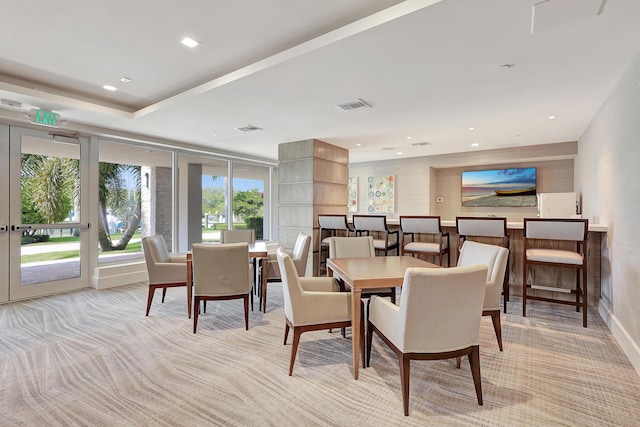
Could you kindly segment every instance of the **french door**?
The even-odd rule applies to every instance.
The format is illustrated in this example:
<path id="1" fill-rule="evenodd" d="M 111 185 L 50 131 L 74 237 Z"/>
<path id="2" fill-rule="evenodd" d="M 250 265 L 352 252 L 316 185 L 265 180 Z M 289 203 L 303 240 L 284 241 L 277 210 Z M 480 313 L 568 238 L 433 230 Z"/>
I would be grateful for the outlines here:
<path id="1" fill-rule="evenodd" d="M 0 273 L 0 302 L 17 300 L 87 287 L 89 283 L 87 248 L 88 238 L 87 179 L 88 139 L 57 135 L 52 132 L 0 125 L 0 196 L 4 202 L 0 208 L 0 230 L 0 269 L 4 274 Z"/>

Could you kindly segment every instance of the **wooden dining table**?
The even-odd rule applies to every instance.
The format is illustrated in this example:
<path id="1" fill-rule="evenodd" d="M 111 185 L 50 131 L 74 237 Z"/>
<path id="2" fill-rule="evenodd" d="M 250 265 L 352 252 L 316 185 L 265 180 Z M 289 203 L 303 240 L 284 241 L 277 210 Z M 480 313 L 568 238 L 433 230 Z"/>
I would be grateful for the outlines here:
<path id="1" fill-rule="evenodd" d="M 361 318 L 361 294 L 363 289 L 373 289 L 393 287 L 402 287 L 406 269 L 410 267 L 439 268 L 441 267 L 418 258 L 407 256 L 377 256 L 364 258 L 327 258 L 327 274 L 331 276 L 335 275 L 340 277 L 351 290 L 352 337 L 353 367 L 354 379 L 358 380 L 358 371 L 360 342 Z"/>
<path id="2" fill-rule="evenodd" d="M 261 301 L 266 299 L 266 287 L 268 254 L 266 242 L 256 242 L 249 245 L 249 257 L 254 260 L 254 267 L 255 269 L 257 260 L 260 260 L 262 268 L 262 275 L 260 279 L 262 284 L 261 289 L 262 294 L 261 297 Z M 191 318 L 193 274 L 192 265 L 192 254 L 190 250 L 186 255 L 187 257 L 187 288 L 188 306 L 189 318 Z M 254 286 L 256 286 L 255 280 L 257 277 L 257 268 L 254 272 Z M 212 242 L 209 244 L 221 244 L 216 242 Z"/>

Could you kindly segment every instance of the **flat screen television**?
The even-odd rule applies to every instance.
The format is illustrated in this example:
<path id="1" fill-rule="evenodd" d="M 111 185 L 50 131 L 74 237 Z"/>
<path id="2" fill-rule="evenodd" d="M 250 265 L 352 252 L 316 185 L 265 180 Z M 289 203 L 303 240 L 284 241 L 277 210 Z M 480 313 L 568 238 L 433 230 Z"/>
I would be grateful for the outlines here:
<path id="1" fill-rule="evenodd" d="M 461 198 L 463 207 L 535 207 L 537 202 L 536 191 L 536 167 L 529 168 L 518 168 L 466 171 L 462 172 Z"/>

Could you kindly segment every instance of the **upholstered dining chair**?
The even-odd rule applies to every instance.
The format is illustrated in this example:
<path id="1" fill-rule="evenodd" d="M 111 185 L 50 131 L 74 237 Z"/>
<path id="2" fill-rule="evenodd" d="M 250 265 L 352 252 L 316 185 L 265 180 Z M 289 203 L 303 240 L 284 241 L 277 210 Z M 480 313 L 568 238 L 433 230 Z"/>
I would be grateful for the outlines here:
<path id="1" fill-rule="evenodd" d="M 255 233 L 255 229 L 235 229 L 231 230 L 221 230 L 220 243 L 238 243 L 245 242 L 249 244 L 253 244 L 256 240 Z"/>
<path id="2" fill-rule="evenodd" d="M 441 225 L 441 216 L 400 216 L 400 227 L 402 234 L 401 254 L 406 255 L 421 255 L 431 257 L 438 258 L 438 265 L 443 266 L 443 257 L 447 255 L 447 267 L 450 267 L 450 236 L 448 232 L 443 232 Z M 423 237 L 423 241 L 418 239 L 419 235 Z"/>
<path id="3" fill-rule="evenodd" d="M 353 215 L 352 219 L 355 232 L 357 236 L 372 235 L 372 233 L 376 233 L 378 238 L 374 237 L 374 246 L 377 251 L 384 252 L 385 257 L 392 250 L 396 250 L 396 255 L 400 255 L 399 248 L 399 230 L 390 230 L 387 224 L 386 216 L 382 215 Z"/>
<path id="4" fill-rule="evenodd" d="M 457 247 L 459 251 L 465 241 L 470 240 L 480 241 L 481 243 L 498 244 L 509 249 L 509 237 L 507 229 L 507 217 L 466 217 L 456 216 Z M 504 280 L 502 292 L 503 294 L 503 307 L 504 313 L 507 313 L 507 303 L 510 297 L 509 286 L 509 261 L 507 261 L 506 272 L 504 276 Z"/>
<path id="5" fill-rule="evenodd" d="M 289 253 L 296 268 L 297 273 L 299 277 L 304 277 L 306 274 L 306 270 L 311 242 L 311 236 L 304 233 L 298 233 L 294 247 L 292 252 L 286 251 Z M 266 287 L 269 282 L 278 282 L 282 281 L 281 274 L 276 254 L 269 254 L 267 266 L 267 283 L 261 285 Z M 265 287 L 263 306 L 263 311 L 266 312 L 266 289 Z M 258 277 L 262 277 L 261 273 Z"/>
<path id="6" fill-rule="evenodd" d="M 318 221 L 319 228 L 318 235 L 318 252 L 319 256 L 318 269 L 318 276 L 322 276 L 323 271 L 326 267 L 326 257 L 328 254 L 329 241 L 331 237 L 336 237 L 340 235 L 347 237 L 351 234 L 352 230 L 347 220 L 347 215 L 343 214 L 318 214 Z"/>
<path id="7" fill-rule="evenodd" d="M 487 265 L 488 270 L 486 280 L 486 284 L 482 316 L 491 316 L 496 337 L 500 351 L 503 351 L 501 327 L 500 298 L 509 254 L 509 250 L 500 246 L 485 244 L 469 240 L 463 243 L 458 260 L 457 266 L 460 267 L 481 264 Z"/>
<path id="8" fill-rule="evenodd" d="M 358 237 L 334 237 L 329 240 L 329 258 L 364 258 L 376 256 L 373 237 L 369 236 L 362 236 Z M 378 295 L 384 297 L 389 297 L 391 301 L 395 304 L 396 300 L 396 295 L 395 288 L 384 288 L 382 289 L 368 290 L 366 289 L 362 290 L 362 297 L 368 297 L 372 295 Z M 344 284 L 341 278 L 336 275 L 335 277 L 340 287 L 344 290 Z"/>
<path id="9" fill-rule="evenodd" d="M 536 300 L 575 306 L 578 313 L 582 307 L 583 327 L 587 328 L 587 318 L 588 288 L 587 283 L 588 271 L 587 254 L 588 232 L 588 219 L 581 219 L 524 218 L 523 277 L 523 299 L 523 317 L 526 317 L 526 308 L 528 300 Z M 535 266 L 556 267 L 575 270 L 576 275 L 575 288 L 569 289 L 539 283 L 533 283 L 533 275 L 529 275 L 530 268 Z M 554 297 L 553 293 L 563 293 L 575 295 L 575 300 L 571 301 Z M 543 296 L 537 292 L 552 293 L 551 296 Z M 559 246 L 565 243 L 567 248 Z M 553 277 L 560 277 L 559 273 Z"/>
<path id="10" fill-rule="evenodd" d="M 164 303 L 167 287 L 187 287 L 187 270 L 186 255 L 175 255 L 169 254 L 164 240 L 162 235 L 157 234 L 152 236 L 142 238 L 142 245 L 146 263 L 149 279 L 149 285 L 146 312 L 148 317 L 153 297 L 156 289 L 162 288 L 162 303 Z M 189 307 L 188 296 L 187 301 Z"/>
<path id="11" fill-rule="evenodd" d="M 299 277 L 293 261 L 283 248 L 278 248 L 277 257 L 282 278 L 283 287 L 285 322 L 284 345 L 286 344 L 290 329 L 293 329 L 293 342 L 291 352 L 289 370 L 289 376 L 292 375 L 301 334 L 310 331 L 321 330 L 351 326 L 350 302 L 351 294 L 340 292 L 334 279 L 330 277 Z M 362 352 L 364 347 L 360 347 Z"/>
<path id="12" fill-rule="evenodd" d="M 196 333 L 200 301 L 242 299 L 244 300 L 244 309 L 245 329 L 248 330 L 248 317 L 249 295 L 251 291 L 253 272 L 252 266 L 249 262 L 248 243 L 230 243 L 226 244 L 192 244 L 193 258 L 193 280 L 194 292 L 193 333 Z"/>
<path id="13" fill-rule="evenodd" d="M 409 398 L 410 360 L 437 360 L 468 356 L 475 388 L 478 404 L 483 405 L 480 369 L 479 352 L 480 324 L 487 273 L 487 268 L 484 264 L 464 267 L 456 267 L 444 269 L 428 268 L 408 268 L 405 274 L 399 307 L 388 301 L 374 296 L 370 301 L 367 335 L 367 366 L 370 366 L 372 337 L 374 331 L 395 353 L 399 359 L 404 415 L 409 415 Z"/>

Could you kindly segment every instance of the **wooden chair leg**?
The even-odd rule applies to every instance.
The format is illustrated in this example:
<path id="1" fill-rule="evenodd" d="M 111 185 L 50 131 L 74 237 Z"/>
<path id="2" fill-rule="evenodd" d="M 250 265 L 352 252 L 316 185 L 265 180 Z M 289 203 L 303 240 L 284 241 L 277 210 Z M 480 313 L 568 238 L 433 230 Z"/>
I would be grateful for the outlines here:
<path id="1" fill-rule="evenodd" d="M 167 290 L 167 289 L 165 286 L 162 290 L 162 298 L 161 303 L 164 303 Z"/>
<path id="2" fill-rule="evenodd" d="M 248 330 L 248 326 L 249 302 L 249 295 L 247 294 L 243 296 L 244 306 L 244 310 L 245 326 L 245 330 Z"/>
<path id="3" fill-rule="evenodd" d="M 194 308 L 198 307 L 196 308 L 198 309 L 194 309 L 193 322 L 193 332 L 195 335 L 196 331 L 199 313 L 199 311 L 200 297 L 196 296 L 194 302 Z M 205 303 L 206 305 L 206 300 Z"/>
<path id="4" fill-rule="evenodd" d="M 456 368 L 459 369 L 461 368 L 461 364 L 462 358 L 463 357 L 460 356 L 456 357 Z"/>
<path id="5" fill-rule="evenodd" d="M 500 351 L 503 351 L 502 337 L 501 328 L 501 321 L 500 312 L 501 311 L 498 310 L 491 312 L 491 317 L 495 333 L 498 343 Z"/>
<path id="6" fill-rule="evenodd" d="M 289 376 L 292 376 L 292 373 L 294 365 L 301 334 L 300 329 L 294 326 L 293 329 L 294 334 L 292 346 L 291 353 L 290 361 Z"/>
<path id="7" fill-rule="evenodd" d="M 372 345 L 372 341 L 373 329 L 370 323 L 368 322 L 367 321 L 366 344 L 366 366 L 368 367 L 370 366 L 370 362 Z"/>
<path id="8" fill-rule="evenodd" d="M 409 415 L 409 399 L 410 377 L 410 360 L 407 356 L 403 354 L 400 361 L 399 359 L 401 381 L 402 395 L 403 399 L 404 415 L 407 416 Z"/>
<path id="9" fill-rule="evenodd" d="M 146 316 L 148 316 L 152 302 L 153 297 L 156 288 L 150 285 L 149 287 L 148 294 L 147 305 L 146 312 Z"/>
<path id="10" fill-rule="evenodd" d="M 290 326 L 289 328 L 289 324 L 285 322 L 285 327 L 284 340 L 283 345 L 286 345 L 287 340 L 289 332 Z"/>
<path id="11" fill-rule="evenodd" d="M 471 353 L 468 355 L 470 364 L 475 388 L 478 402 L 479 405 L 483 405 L 482 391 L 481 380 L 480 365 L 479 356 L 479 346 L 473 346 Z"/>

